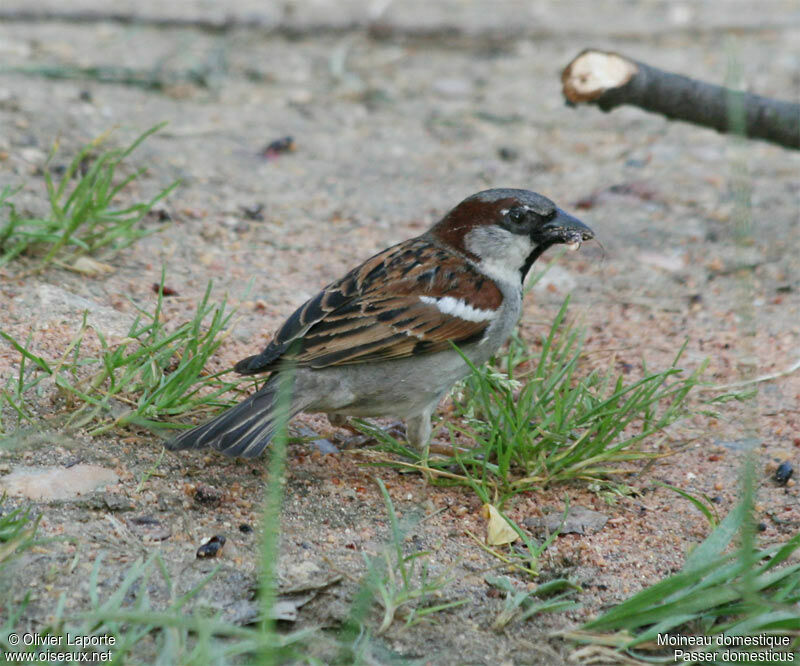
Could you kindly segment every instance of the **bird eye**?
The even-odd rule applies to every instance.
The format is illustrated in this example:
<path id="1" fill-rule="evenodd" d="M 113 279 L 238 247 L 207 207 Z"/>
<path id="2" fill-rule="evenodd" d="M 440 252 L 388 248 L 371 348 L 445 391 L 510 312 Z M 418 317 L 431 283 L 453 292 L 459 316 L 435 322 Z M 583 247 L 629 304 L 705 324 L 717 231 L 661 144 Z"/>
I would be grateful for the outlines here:
<path id="1" fill-rule="evenodd" d="M 518 224 L 522 222 L 525 218 L 524 211 L 518 208 L 514 208 L 509 211 L 508 217 L 513 223 Z"/>

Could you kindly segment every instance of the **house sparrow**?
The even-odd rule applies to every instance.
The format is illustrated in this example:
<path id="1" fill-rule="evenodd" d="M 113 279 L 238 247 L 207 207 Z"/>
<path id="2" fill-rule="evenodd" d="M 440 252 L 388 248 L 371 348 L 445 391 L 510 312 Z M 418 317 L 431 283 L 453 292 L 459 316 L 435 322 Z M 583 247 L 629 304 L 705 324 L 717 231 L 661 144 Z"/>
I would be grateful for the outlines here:
<path id="1" fill-rule="evenodd" d="M 423 234 L 384 250 L 329 285 L 294 312 L 261 353 L 238 361 L 234 369 L 242 375 L 272 373 L 264 386 L 244 401 L 201 426 L 184 432 L 166 445 L 171 450 L 212 447 L 229 456 L 256 457 L 268 445 L 280 420 L 304 412 L 325 412 L 334 424 L 341 424 L 345 416 L 393 416 L 405 419 L 408 442 L 422 449 L 431 435 L 431 414 L 450 387 L 469 373 L 469 367 L 453 344 L 476 366 L 483 364 L 500 348 L 520 319 L 524 279 L 535 260 L 553 244 L 565 244 L 576 251 L 594 232 L 541 195 L 521 189 L 491 189 L 469 196 Z"/>

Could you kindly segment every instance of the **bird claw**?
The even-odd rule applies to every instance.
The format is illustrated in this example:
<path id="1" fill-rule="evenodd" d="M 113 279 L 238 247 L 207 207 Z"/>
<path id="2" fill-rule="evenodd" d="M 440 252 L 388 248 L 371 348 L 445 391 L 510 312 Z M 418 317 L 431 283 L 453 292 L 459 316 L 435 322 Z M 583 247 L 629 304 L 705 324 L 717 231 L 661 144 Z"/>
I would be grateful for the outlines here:
<path id="1" fill-rule="evenodd" d="M 446 444 L 432 441 L 428 446 L 428 452 L 449 457 L 455 457 L 462 454 L 470 453 L 470 449 L 463 448 L 454 446 L 450 444 Z"/>
<path id="2" fill-rule="evenodd" d="M 386 434 L 396 439 L 405 440 L 407 433 L 405 424 L 401 421 L 392 423 L 382 430 L 386 433 Z"/>

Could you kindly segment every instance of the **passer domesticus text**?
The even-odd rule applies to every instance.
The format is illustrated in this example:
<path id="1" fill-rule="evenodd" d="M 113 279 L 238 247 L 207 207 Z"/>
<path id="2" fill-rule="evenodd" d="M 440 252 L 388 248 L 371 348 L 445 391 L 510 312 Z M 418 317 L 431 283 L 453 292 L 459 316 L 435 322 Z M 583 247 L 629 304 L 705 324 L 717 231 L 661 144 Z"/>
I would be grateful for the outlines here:
<path id="1" fill-rule="evenodd" d="M 425 233 L 382 251 L 331 284 L 293 313 L 261 353 L 241 360 L 234 369 L 242 374 L 272 373 L 262 388 L 239 404 L 199 427 L 186 431 L 167 444 L 170 450 L 211 447 L 231 456 L 255 457 L 265 449 L 274 433 L 282 399 L 290 417 L 300 412 L 324 412 L 337 424 L 345 416 L 396 416 L 406 420 L 408 442 L 424 448 L 431 434 L 430 416 L 449 387 L 469 373 L 469 368 L 453 344 L 477 367 L 490 359 L 509 336 L 520 317 L 524 279 L 535 260 L 553 244 L 566 244 L 574 249 L 595 236 L 589 228 L 538 193 L 517 189 L 491 189 L 471 195 Z M 286 378 L 293 384 L 282 391 Z"/>

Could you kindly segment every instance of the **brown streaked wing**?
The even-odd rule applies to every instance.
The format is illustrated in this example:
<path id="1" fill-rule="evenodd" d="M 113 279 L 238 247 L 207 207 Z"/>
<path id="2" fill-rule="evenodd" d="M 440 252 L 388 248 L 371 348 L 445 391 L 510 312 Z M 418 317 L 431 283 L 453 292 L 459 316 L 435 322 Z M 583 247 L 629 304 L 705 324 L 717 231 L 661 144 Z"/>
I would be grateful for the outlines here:
<path id="1" fill-rule="evenodd" d="M 303 336 L 310 328 L 334 312 L 343 312 L 353 308 L 352 303 L 360 297 L 359 273 L 368 266 L 381 263 L 385 255 L 392 252 L 395 248 L 390 248 L 375 256 L 337 281 L 330 284 L 292 313 L 273 337 L 266 347 L 258 354 L 244 358 L 233 367 L 237 373 L 249 375 L 274 371 L 283 360 L 295 360 L 295 354 L 289 352 L 290 348 L 295 351 Z"/>
<path id="2" fill-rule="evenodd" d="M 494 283 L 465 263 L 460 257 L 425 240 L 399 246 L 384 255 L 381 262 L 368 262 L 359 273 L 360 295 L 346 306 L 331 312 L 308 328 L 297 351 L 285 354 L 282 360 L 292 361 L 315 368 L 402 358 L 421 353 L 431 353 L 451 348 L 451 343 L 464 344 L 479 339 L 492 320 L 470 321 L 441 312 L 436 305 L 422 302 L 419 296 L 465 298 L 476 308 L 494 310 L 502 304 L 502 294 Z"/>
<path id="3" fill-rule="evenodd" d="M 469 265 L 459 256 L 424 239 L 416 239 L 389 249 L 369 260 L 337 282 L 330 285 L 294 313 L 259 357 L 267 361 L 258 371 L 273 369 L 278 363 L 292 362 L 302 366 L 318 368 L 408 357 L 420 353 L 430 353 L 451 348 L 451 343 L 462 344 L 479 339 L 491 321 L 470 321 L 441 312 L 436 305 L 421 302 L 420 295 L 437 298 L 447 296 L 468 301 L 474 308 L 496 310 L 502 302 L 502 294 L 494 283 Z"/>

